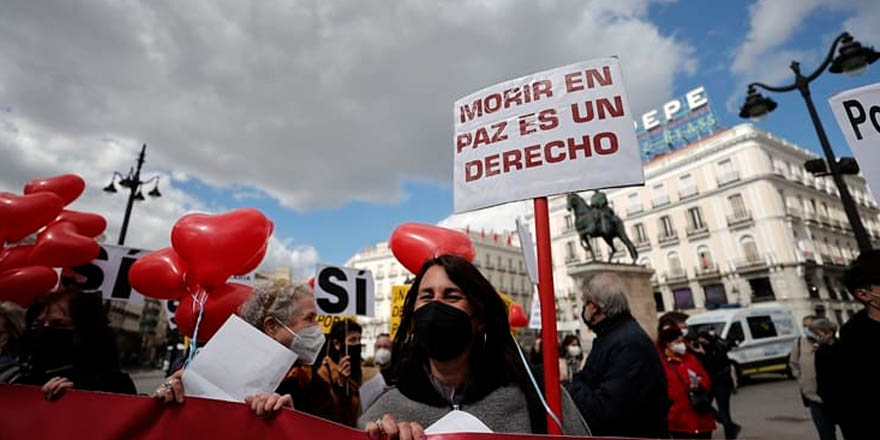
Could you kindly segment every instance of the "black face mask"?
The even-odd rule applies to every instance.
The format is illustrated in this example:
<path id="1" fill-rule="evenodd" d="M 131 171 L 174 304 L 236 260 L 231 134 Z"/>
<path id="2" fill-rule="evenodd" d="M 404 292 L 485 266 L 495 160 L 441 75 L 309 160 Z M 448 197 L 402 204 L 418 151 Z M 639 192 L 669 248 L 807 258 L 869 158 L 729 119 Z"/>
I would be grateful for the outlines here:
<path id="1" fill-rule="evenodd" d="M 43 373 L 50 374 L 58 370 L 72 367 L 74 355 L 74 347 L 73 345 L 74 333 L 73 329 L 64 329 L 52 327 L 41 327 L 32 330 L 28 340 L 29 349 L 31 356 L 31 363 L 34 369 Z"/>
<path id="2" fill-rule="evenodd" d="M 416 341 L 427 353 L 430 358 L 440 361 L 448 361 L 460 355 L 470 343 L 473 335 L 471 319 L 466 312 L 438 301 L 434 301 L 424 305 L 414 312 L 414 330 Z"/>

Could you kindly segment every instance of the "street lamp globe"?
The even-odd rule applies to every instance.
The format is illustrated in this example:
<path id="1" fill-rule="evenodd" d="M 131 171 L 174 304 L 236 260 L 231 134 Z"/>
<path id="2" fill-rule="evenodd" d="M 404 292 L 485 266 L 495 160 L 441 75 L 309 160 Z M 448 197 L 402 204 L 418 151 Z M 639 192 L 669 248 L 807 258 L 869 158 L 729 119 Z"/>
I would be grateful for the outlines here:
<path id="1" fill-rule="evenodd" d="M 864 47 L 847 34 L 841 41 L 842 45 L 837 56 L 833 61 L 829 69 L 830 73 L 843 73 L 851 77 L 859 76 L 867 70 L 868 66 L 880 58 L 880 53 L 874 51 L 873 47 Z"/>
<path id="2" fill-rule="evenodd" d="M 749 87 L 747 98 L 738 115 L 743 118 L 747 118 L 755 122 L 759 122 L 767 117 L 767 115 L 777 107 L 777 103 L 770 98 L 764 96 L 756 91 L 753 87 Z"/>

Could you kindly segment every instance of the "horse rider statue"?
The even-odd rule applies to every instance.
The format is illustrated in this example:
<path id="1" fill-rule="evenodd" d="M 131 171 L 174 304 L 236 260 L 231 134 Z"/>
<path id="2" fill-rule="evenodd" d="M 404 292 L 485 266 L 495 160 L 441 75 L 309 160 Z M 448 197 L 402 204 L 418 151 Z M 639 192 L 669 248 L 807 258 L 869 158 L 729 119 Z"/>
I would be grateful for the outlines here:
<path id="1" fill-rule="evenodd" d="M 627 248 L 634 264 L 638 257 L 638 252 L 626 233 L 623 223 L 608 205 L 606 195 L 597 190 L 592 197 L 589 204 L 575 193 L 567 193 L 567 209 L 572 212 L 575 218 L 575 227 L 578 233 L 581 244 L 590 254 L 595 261 L 597 259 L 590 243 L 590 239 L 596 237 L 602 237 L 611 248 L 608 261 L 610 262 L 616 250 L 613 242 L 615 237 L 619 238 Z"/>

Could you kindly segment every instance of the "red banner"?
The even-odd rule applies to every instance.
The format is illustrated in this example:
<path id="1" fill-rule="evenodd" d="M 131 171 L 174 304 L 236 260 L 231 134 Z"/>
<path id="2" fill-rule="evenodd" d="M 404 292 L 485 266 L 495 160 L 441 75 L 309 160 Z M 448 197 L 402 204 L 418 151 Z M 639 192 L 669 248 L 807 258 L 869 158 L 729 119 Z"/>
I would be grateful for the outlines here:
<path id="1" fill-rule="evenodd" d="M 338 440 L 364 440 L 368 438 L 365 432 L 357 430 L 292 410 L 285 409 L 272 418 L 259 418 L 244 404 L 188 397 L 183 405 L 166 405 L 151 397 L 68 390 L 59 400 L 47 401 L 38 387 L 15 385 L 0 385 L 0 438 L 5 440 L 18 439 L 32 440 L 37 439 L 68 440 L 89 439 L 170 439 L 193 440 L 198 439 L 267 438 Z M 427 436 L 431 440 L 508 440 L 563 439 L 563 437 L 509 434 L 446 434 Z"/>

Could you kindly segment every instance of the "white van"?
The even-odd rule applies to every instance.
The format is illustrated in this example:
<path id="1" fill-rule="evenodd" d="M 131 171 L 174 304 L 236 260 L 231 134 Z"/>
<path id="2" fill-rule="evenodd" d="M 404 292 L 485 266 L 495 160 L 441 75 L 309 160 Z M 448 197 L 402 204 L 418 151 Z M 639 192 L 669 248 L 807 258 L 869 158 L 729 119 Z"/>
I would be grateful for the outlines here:
<path id="1" fill-rule="evenodd" d="M 732 347 L 727 355 L 733 362 L 738 379 L 760 373 L 776 372 L 790 374 L 788 367 L 788 359 L 793 343 L 800 335 L 799 329 L 790 310 L 776 303 L 761 303 L 745 308 L 727 308 L 710 311 L 692 316 L 687 321 L 689 334 L 698 334 L 703 331 L 712 330 L 730 343 Z"/>

